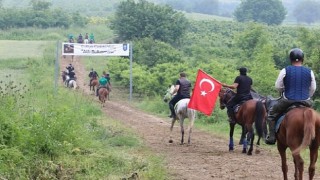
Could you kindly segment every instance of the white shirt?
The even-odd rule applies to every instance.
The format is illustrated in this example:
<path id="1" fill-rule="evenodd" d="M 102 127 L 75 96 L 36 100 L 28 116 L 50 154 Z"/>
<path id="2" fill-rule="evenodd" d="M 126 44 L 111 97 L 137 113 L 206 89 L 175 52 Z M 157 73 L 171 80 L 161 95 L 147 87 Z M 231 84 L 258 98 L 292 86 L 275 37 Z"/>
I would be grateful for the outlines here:
<path id="1" fill-rule="evenodd" d="M 275 87 L 279 92 L 283 92 L 284 90 L 284 84 L 283 80 L 286 75 L 286 71 L 284 67 L 280 72 L 277 79 L 275 83 Z M 312 97 L 316 89 L 316 83 L 314 74 L 312 70 L 311 71 L 311 85 L 309 89 L 309 97 Z"/>

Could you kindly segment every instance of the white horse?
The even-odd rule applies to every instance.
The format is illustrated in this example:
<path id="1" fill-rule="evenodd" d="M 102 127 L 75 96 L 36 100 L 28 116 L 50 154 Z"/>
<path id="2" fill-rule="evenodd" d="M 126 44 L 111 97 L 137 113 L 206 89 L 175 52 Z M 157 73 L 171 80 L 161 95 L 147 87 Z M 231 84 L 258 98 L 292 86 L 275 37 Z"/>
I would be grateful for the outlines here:
<path id="1" fill-rule="evenodd" d="M 189 119 L 189 124 L 188 129 L 189 133 L 188 140 L 188 144 L 192 143 L 191 142 L 191 136 L 192 130 L 194 123 L 196 114 L 196 110 L 195 110 L 188 108 L 188 104 L 190 100 L 189 98 L 187 99 L 183 99 L 177 102 L 175 106 L 175 112 L 177 116 L 177 118 L 172 118 L 172 120 L 170 130 L 170 138 L 169 143 L 173 143 L 172 136 L 172 132 L 174 125 L 174 124 L 178 117 L 178 119 L 180 123 L 181 133 L 181 144 L 185 143 L 184 142 L 184 119 L 187 118 Z M 172 99 L 172 95 L 171 95 L 175 87 L 172 84 L 172 86 L 168 88 L 163 100 L 166 102 L 167 102 Z"/>
<path id="2" fill-rule="evenodd" d="M 71 78 L 67 75 L 65 75 L 65 79 L 64 83 L 65 87 L 73 88 L 75 90 L 79 88 L 77 85 L 77 84 L 76 80 L 68 80 Z"/>

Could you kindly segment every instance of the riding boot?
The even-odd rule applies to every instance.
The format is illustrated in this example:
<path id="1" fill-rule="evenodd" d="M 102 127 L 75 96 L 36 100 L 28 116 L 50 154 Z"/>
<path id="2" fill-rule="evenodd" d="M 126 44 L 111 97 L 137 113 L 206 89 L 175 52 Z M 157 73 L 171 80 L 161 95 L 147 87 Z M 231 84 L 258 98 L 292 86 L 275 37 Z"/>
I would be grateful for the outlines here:
<path id="1" fill-rule="evenodd" d="M 275 144 L 276 140 L 275 135 L 275 121 L 268 121 L 269 131 L 265 141 L 267 142 L 265 143 L 271 145 Z"/>
<path id="2" fill-rule="evenodd" d="M 176 117 L 175 113 L 174 106 L 173 104 L 169 103 L 169 107 L 171 112 L 171 115 L 168 117 L 172 118 L 175 118 Z"/>

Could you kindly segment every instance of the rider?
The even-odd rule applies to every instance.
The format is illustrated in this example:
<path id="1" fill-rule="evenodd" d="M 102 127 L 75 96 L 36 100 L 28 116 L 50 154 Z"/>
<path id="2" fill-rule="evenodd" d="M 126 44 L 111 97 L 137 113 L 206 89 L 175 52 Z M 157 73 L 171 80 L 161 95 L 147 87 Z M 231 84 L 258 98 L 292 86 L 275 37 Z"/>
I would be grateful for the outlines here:
<path id="1" fill-rule="evenodd" d="M 90 41 L 89 39 L 90 44 L 93 44 L 95 42 L 93 33 L 91 33 L 90 36 Z"/>
<path id="2" fill-rule="evenodd" d="M 78 43 L 83 43 L 83 37 L 81 33 L 80 33 L 78 37 Z"/>
<path id="3" fill-rule="evenodd" d="M 108 91 L 111 91 L 111 83 L 110 79 L 111 81 L 110 75 L 111 74 L 107 73 L 106 72 L 105 77 L 108 81 L 107 86 Z"/>
<path id="4" fill-rule="evenodd" d="M 88 33 L 85 34 L 84 43 L 87 44 L 88 44 L 89 40 L 89 38 Z"/>
<path id="5" fill-rule="evenodd" d="M 232 85 L 228 85 L 224 83 L 222 83 L 223 88 L 224 87 L 227 87 L 233 89 L 237 89 L 236 94 L 227 104 L 227 112 L 229 117 L 233 122 L 235 118 L 234 115 L 234 109 L 236 105 L 242 103 L 240 102 L 246 101 L 252 99 L 251 92 L 250 94 L 251 87 L 253 83 L 251 77 L 247 76 L 247 68 L 243 67 L 239 68 L 240 75 L 236 77 L 233 84 Z"/>
<path id="6" fill-rule="evenodd" d="M 73 36 L 73 34 L 69 34 L 68 38 L 68 42 L 71 43 L 75 42 L 74 41 Z"/>
<path id="7" fill-rule="evenodd" d="M 71 71 L 74 71 L 74 68 L 72 64 L 70 64 L 66 67 L 68 75 Z"/>
<path id="8" fill-rule="evenodd" d="M 88 76 L 89 76 L 90 80 L 89 85 L 90 87 L 92 80 L 97 79 L 97 77 L 99 77 L 98 73 L 95 71 L 94 70 L 92 67 L 91 70 Z"/>
<path id="9" fill-rule="evenodd" d="M 286 109 L 295 103 L 299 103 L 307 107 L 311 107 L 312 105 L 311 97 L 312 97 L 316 89 L 316 83 L 314 74 L 312 70 L 302 65 L 304 60 L 304 54 L 302 50 L 298 48 L 295 48 L 290 50 L 289 54 L 289 58 L 292 64 L 286 67 L 281 70 L 275 83 L 275 88 L 282 94 L 281 98 L 277 102 L 277 103 L 272 106 L 269 111 L 267 120 L 269 127 L 269 132 L 266 138 L 266 144 L 275 144 L 276 140 L 275 135 L 275 129 L 276 117 L 280 114 L 286 111 Z"/>
<path id="10" fill-rule="evenodd" d="M 106 76 L 101 76 L 99 80 L 99 86 L 96 91 L 96 96 L 98 96 L 99 89 L 102 88 L 106 88 L 107 90 L 107 86 L 108 80 L 104 77 Z"/>
<path id="11" fill-rule="evenodd" d="M 176 81 L 175 86 L 175 88 L 173 92 L 172 91 L 172 95 L 176 93 L 178 93 L 170 100 L 169 105 L 169 106 L 171 113 L 170 118 L 176 118 L 176 116 L 174 108 L 175 104 L 182 99 L 189 98 L 190 98 L 191 83 L 190 82 L 186 77 L 186 73 L 182 72 L 180 74 L 180 78 Z"/>
<path id="12" fill-rule="evenodd" d="M 73 70 L 68 72 L 69 79 L 67 81 L 67 87 L 69 87 L 69 83 L 71 80 L 75 80 L 76 82 L 76 78 L 75 73 Z"/>

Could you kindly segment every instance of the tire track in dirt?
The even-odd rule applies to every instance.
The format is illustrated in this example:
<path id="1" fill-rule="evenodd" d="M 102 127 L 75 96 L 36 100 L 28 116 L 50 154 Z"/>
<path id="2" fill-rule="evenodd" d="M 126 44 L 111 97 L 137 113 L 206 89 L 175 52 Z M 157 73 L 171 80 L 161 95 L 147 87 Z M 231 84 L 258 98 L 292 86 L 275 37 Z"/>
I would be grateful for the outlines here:
<path id="1" fill-rule="evenodd" d="M 170 120 L 154 116 L 132 107 L 128 101 L 121 99 L 117 99 L 117 92 L 115 88 L 111 93 L 110 100 L 106 102 L 106 106 L 103 109 L 107 116 L 119 121 L 136 131 L 138 135 L 142 138 L 145 144 L 157 154 L 164 157 L 168 171 L 170 175 L 170 179 L 177 180 L 237 180 L 241 179 L 250 180 L 264 180 L 275 179 L 279 180 L 283 179 L 281 168 L 281 161 L 278 153 L 272 153 L 270 149 L 260 148 L 260 154 L 255 154 L 248 156 L 241 153 L 242 146 L 238 145 L 235 146 L 235 152 L 228 152 L 228 140 L 196 129 L 193 132 L 190 146 L 184 145 L 180 145 L 180 128 L 177 122 L 175 125 L 173 136 L 174 143 L 168 143 L 169 135 Z M 81 91 L 87 95 L 91 95 L 98 102 L 97 98 L 89 91 L 88 83 L 86 78 L 88 73 L 78 57 L 73 63 L 77 77 L 77 81 Z M 289 170 L 288 175 L 289 179 L 294 179 L 293 171 L 294 167 L 290 157 L 287 162 Z M 61 68 L 65 69 L 70 60 L 61 60 Z M 308 179 L 307 168 L 309 164 L 305 163 L 304 179 Z M 320 174 L 318 169 L 314 178 L 320 180 Z"/>

